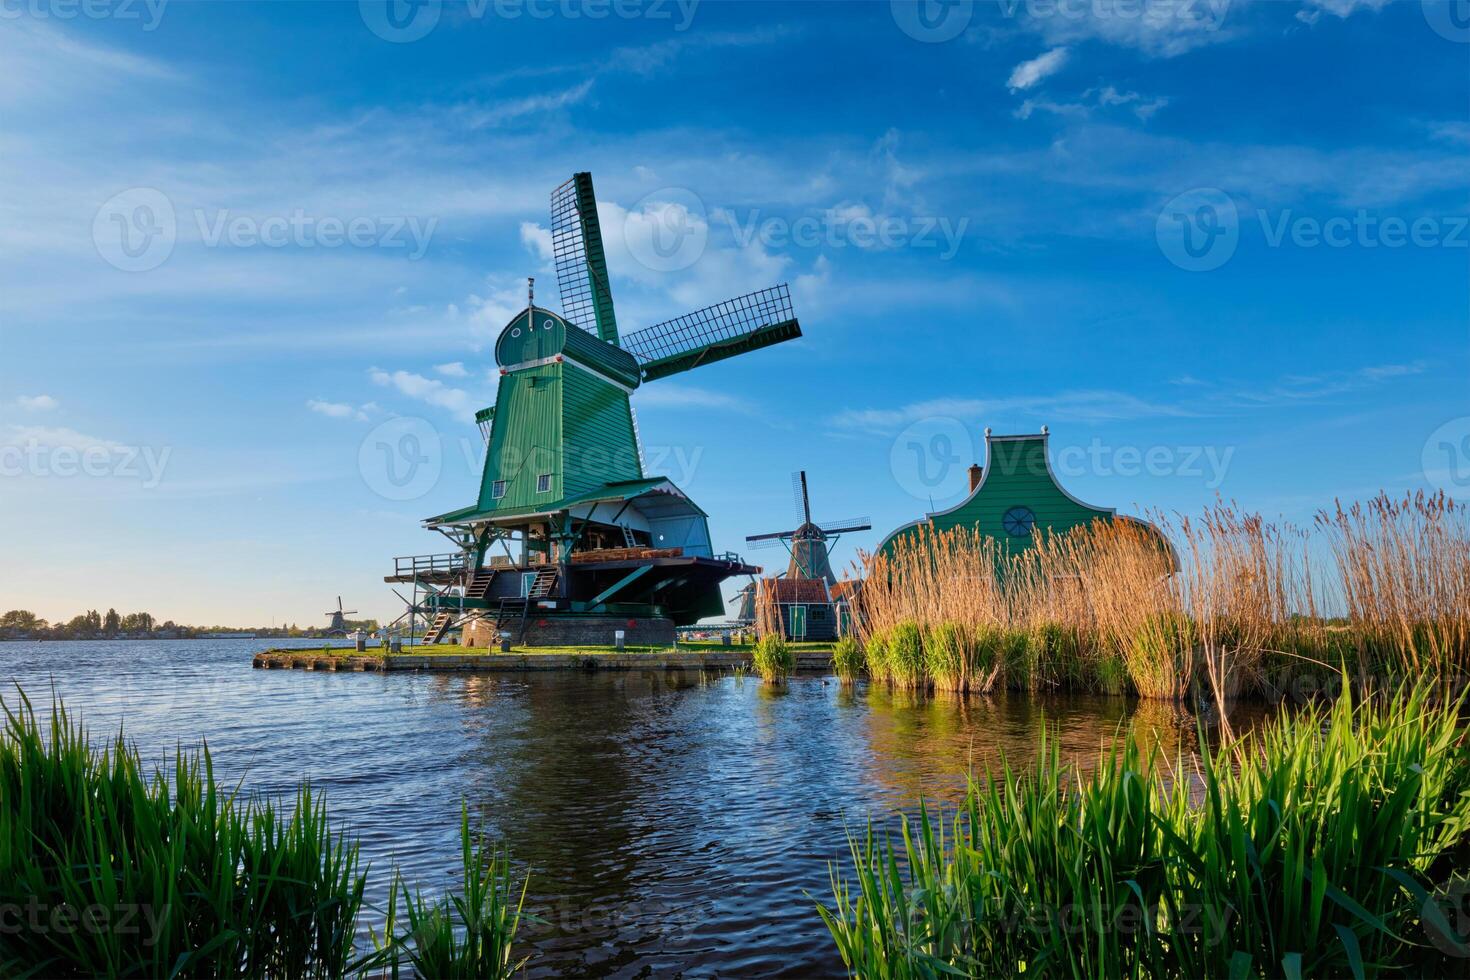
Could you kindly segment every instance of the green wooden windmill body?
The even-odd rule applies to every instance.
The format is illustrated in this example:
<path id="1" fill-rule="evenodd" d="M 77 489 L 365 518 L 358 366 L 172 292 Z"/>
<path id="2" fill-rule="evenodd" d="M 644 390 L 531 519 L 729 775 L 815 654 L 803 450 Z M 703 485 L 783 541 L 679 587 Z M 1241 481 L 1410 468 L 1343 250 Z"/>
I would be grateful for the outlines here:
<path id="1" fill-rule="evenodd" d="M 494 349 L 500 372 L 495 405 L 476 416 L 488 438 L 479 496 L 472 505 L 425 520 L 426 525 L 455 539 L 466 555 L 463 565 L 413 579 L 436 593 L 427 604 L 429 614 L 483 615 L 539 574 L 530 596 L 536 609 L 521 608 L 521 629 L 533 621 L 559 636 L 551 618 L 624 615 L 684 624 L 724 611 L 717 583 L 730 576 L 758 571 L 733 555 L 714 554 L 705 513 L 668 480 L 645 473 L 631 400 L 640 385 L 801 336 L 784 284 L 726 302 L 620 337 L 613 309 L 590 175 L 578 174 L 553 194 L 553 247 L 563 308 L 560 314 L 531 303 L 504 327 Z M 522 544 L 520 555 L 507 546 L 500 565 L 522 575 L 495 576 L 482 590 L 477 583 L 486 554 L 513 537 Z M 620 552 L 658 552 L 654 558 L 622 557 Z M 389 581 L 407 581 L 402 569 Z"/>

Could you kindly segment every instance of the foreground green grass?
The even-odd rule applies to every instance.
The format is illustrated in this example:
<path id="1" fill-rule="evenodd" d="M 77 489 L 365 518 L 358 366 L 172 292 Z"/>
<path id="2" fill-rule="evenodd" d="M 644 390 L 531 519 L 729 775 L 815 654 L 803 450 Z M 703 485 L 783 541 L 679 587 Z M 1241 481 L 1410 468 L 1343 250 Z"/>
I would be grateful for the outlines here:
<path id="1" fill-rule="evenodd" d="M 845 962 L 854 976 L 889 978 L 1034 974 L 1049 977 L 1292 977 L 1464 976 L 1470 955 L 1463 933 L 1470 855 L 1470 758 L 1459 713 L 1464 701 L 1437 702 L 1423 685 L 1386 703 L 1340 700 L 1330 708 L 1310 707 L 1206 758 L 1197 773 L 1155 757 L 1128 735 L 1104 756 L 1094 776 L 1077 777 L 1064 768 L 1056 744 L 1042 746 L 1033 770 L 972 782 L 965 803 L 948 824 L 925 813 L 903 822 L 899 840 L 868 835 L 851 841 L 851 869 L 834 872 L 832 903 L 819 909 Z"/>
<path id="2" fill-rule="evenodd" d="M 395 877 L 386 931 L 370 951 L 359 950 L 356 940 L 367 880 L 356 843 L 330 830 L 323 805 L 307 786 L 299 789 L 291 809 L 217 788 L 209 754 L 180 752 L 170 772 L 146 772 L 135 749 L 120 734 L 104 748 L 96 749 L 58 703 L 44 732 L 24 694 L 15 710 L 6 704 L 0 754 L 0 977 L 332 977 L 412 973 L 430 977 L 505 977 L 515 971 L 510 952 L 523 914 L 506 860 L 472 844 L 467 819 L 462 817 L 464 893 L 429 901 Z"/>

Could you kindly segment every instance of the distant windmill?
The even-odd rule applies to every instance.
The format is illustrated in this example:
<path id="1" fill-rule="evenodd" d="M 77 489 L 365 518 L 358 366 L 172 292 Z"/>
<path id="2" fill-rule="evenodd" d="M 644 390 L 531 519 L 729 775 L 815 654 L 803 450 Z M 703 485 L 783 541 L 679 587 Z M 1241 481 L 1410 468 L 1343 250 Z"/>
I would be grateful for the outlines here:
<path id="1" fill-rule="evenodd" d="M 357 610 L 344 610 L 341 596 L 338 596 L 338 606 L 336 610 L 323 613 L 330 617 L 330 624 L 324 632 L 328 635 L 343 635 L 347 634 L 346 616 L 356 614 Z"/>
<path id="2" fill-rule="evenodd" d="M 753 577 L 750 582 L 732 596 L 728 603 L 739 603 L 733 621 L 740 624 L 747 624 L 754 623 L 756 619 L 756 608 L 757 584 Z"/>
<path id="3" fill-rule="evenodd" d="M 856 518 L 819 524 L 812 521 L 807 482 L 805 470 L 792 475 L 792 480 L 798 526 L 791 530 L 749 536 L 745 539 L 755 547 L 772 547 L 779 543 L 786 546 L 791 557 L 786 575 L 786 579 L 807 580 L 820 579 L 830 586 L 836 582 L 830 563 L 829 551 L 841 534 L 871 529 L 868 518 Z"/>
<path id="4" fill-rule="evenodd" d="M 834 640 L 846 628 L 842 610 L 834 600 L 832 587 L 837 584 L 830 562 L 830 550 L 841 534 L 867 530 L 872 527 L 866 518 L 820 523 L 812 521 L 806 474 L 801 471 L 792 475 L 792 482 L 798 525 L 791 530 L 749 536 L 746 540 L 755 548 L 784 545 L 790 553 L 790 561 L 785 574 L 758 582 L 751 599 L 757 628 L 762 634 L 778 631 L 789 640 Z"/>

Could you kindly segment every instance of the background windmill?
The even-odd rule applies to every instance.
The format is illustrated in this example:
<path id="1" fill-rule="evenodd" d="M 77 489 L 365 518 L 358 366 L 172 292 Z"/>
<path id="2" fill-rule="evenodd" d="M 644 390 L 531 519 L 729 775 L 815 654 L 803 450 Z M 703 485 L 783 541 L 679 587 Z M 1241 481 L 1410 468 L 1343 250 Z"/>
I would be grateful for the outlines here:
<path id="1" fill-rule="evenodd" d="M 341 596 L 338 596 L 338 609 L 323 613 L 330 618 L 330 623 L 323 635 L 345 635 L 347 631 L 346 616 L 357 614 L 356 610 L 344 610 Z"/>
<path id="2" fill-rule="evenodd" d="M 389 582 L 414 583 L 412 610 L 430 618 L 425 640 L 433 643 L 460 624 L 463 642 L 476 644 L 481 625 L 492 635 L 508 627 L 529 644 L 609 643 L 615 629 L 630 643 L 671 643 L 675 627 L 724 613 L 719 583 L 732 576 L 759 573 L 736 555 L 713 552 L 706 514 L 670 481 L 645 472 L 637 425 L 629 399 L 641 385 L 802 336 L 786 284 L 776 285 L 622 335 L 616 321 L 591 175 L 581 172 L 552 192 L 551 235 L 562 314 L 535 305 L 535 298 L 503 328 L 494 348 L 500 375 L 495 406 L 476 415 L 488 442 L 479 496 L 471 505 L 424 521 L 462 549 L 458 555 L 402 558 Z"/>
<path id="3" fill-rule="evenodd" d="M 755 594 L 755 611 L 758 628 L 765 632 L 780 630 L 789 639 L 827 640 L 835 638 L 842 630 L 842 611 L 833 601 L 832 588 L 837 582 L 830 563 L 830 550 L 842 534 L 871 529 L 867 517 L 819 523 L 812 520 L 806 472 L 800 471 L 792 477 L 797 526 L 790 530 L 748 536 L 746 540 L 754 548 L 785 546 L 790 554 L 789 566 L 783 576 L 761 580 Z"/>
<path id="4" fill-rule="evenodd" d="M 817 523 L 812 521 L 807 480 L 805 470 L 792 474 L 793 495 L 796 511 L 797 526 L 790 530 L 747 536 L 746 541 L 756 548 L 774 547 L 779 544 L 786 547 L 790 554 L 786 579 L 820 579 L 830 586 L 837 581 L 830 564 L 830 550 L 842 534 L 872 529 L 867 517 Z"/>

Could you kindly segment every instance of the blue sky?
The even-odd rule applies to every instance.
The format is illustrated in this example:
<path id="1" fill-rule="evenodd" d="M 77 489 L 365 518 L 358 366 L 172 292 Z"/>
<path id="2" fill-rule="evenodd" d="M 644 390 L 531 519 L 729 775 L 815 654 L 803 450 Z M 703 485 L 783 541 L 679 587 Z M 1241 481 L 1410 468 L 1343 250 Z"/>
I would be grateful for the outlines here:
<path id="1" fill-rule="evenodd" d="M 558 306 L 545 250 L 548 193 L 577 169 L 595 174 L 620 324 L 625 331 L 779 281 L 791 283 L 804 339 L 647 386 L 634 400 L 649 453 L 709 512 L 717 548 L 792 524 L 791 471 L 808 469 L 817 517 L 871 516 L 876 531 L 843 540 L 841 563 L 896 525 L 956 501 L 986 425 L 1003 434 L 1050 428 L 1054 463 L 1075 496 L 1126 510 L 1196 511 L 1217 495 L 1300 522 L 1334 498 L 1460 484 L 1470 469 L 1467 189 L 1470 183 L 1470 38 L 1454 6 L 1369 0 L 890 4 L 499 2 L 388 7 L 379 2 L 80 4 L 6 0 L 0 17 L 0 517 L 0 602 L 54 618 L 107 605 L 192 622 L 316 622 L 340 592 L 350 608 L 391 619 L 397 602 L 381 581 L 395 556 L 444 550 L 418 519 L 471 502 L 480 472 L 473 412 L 494 399 L 492 340 L 537 275 L 540 299 Z M 398 418 L 423 419 L 434 464 L 408 500 L 385 482 L 373 441 Z"/>

